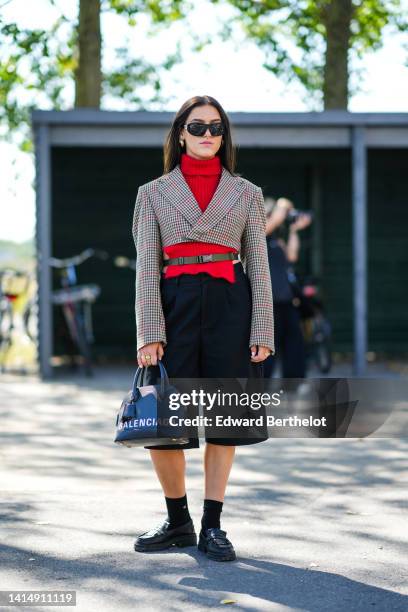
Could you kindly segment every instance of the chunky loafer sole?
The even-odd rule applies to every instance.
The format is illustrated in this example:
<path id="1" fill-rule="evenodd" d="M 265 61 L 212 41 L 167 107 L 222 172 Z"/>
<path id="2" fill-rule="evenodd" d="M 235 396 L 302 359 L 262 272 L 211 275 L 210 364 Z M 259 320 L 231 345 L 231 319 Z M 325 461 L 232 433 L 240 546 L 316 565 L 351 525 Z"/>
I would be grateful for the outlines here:
<path id="1" fill-rule="evenodd" d="M 222 550 L 221 546 L 219 550 L 210 550 L 208 546 L 206 538 L 200 533 L 199 541 L 198 545 L 198 549 L 204 553 L 205 553 L 208 558 L 215 561 L 232 561 L 236 560 L 236 554 L 230 542 L 231 549 Z"/>
<path id="2" fill-rule="evenodd" d="M 151 543 L 144 543 L 136 541 L 134 545 L 134 550 L 138 552 L 144 552 L 164 550 L 170 548 L 174 546 L 179 547 L 197 546 L 197 534 L 186 534 L 184 535 L 178 535 L 171 537 L 163 542 Z"/>

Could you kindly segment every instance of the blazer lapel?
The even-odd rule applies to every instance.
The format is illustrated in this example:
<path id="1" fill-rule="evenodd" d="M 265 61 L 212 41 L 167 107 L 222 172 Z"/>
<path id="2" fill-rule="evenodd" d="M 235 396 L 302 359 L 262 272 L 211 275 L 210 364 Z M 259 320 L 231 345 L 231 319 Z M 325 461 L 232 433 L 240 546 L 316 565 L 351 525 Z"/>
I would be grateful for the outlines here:
<path id="1" fill-rule="evenodd" d="M 223 167 L 219 183 L 213 197 L 203 213 L 182 173 L 179 164 L 170 172 L 159 178 L 158 183 L 160 191 L 173 206 L 185 217 L 192 227 L 192 238 L 194 239 L 193 234 L 203 234 L 213 227 L 225 216 L 241 195 L 245 187 L 244 180 L 239 177 L 234 177 Z"/>
<path id="2" fill-rule="evenodd" d="M 180 169 L 178 164 L 173 170 L 158 179 L 158 187 L 163 196 L 188 220 L 191 225 L 196 224 L 202 213 L 202 212 Z"/>

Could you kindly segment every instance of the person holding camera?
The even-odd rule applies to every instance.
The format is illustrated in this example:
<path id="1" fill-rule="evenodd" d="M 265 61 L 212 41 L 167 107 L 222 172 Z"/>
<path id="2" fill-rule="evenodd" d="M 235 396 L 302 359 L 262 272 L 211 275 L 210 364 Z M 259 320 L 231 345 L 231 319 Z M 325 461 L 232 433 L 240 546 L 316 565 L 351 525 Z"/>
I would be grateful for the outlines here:
<path id="1" fill-rule="evenodd" d="M 300 245 L 299 231 L 310 225 L 312 218 L 310 213 L 296 211 L 292 202 L 286 198 L 280 198 L 276 201 L 268 196 L 265 200 L 266 224 L 266 237 L 268 256 L 273 292 L 276 355 L 271 355 L 264 361 L 264 377 L 268 379 L 272 376 L 276 362 L 276 356 L 281 357 L 283 378 L 304 378 L 306 373 L 306 360 L 304 340 L 300 321 L 300 317 L 292 287 L 289 278 L 289 266 L 298 260 Z M 280 231 L 284 224 L 288 226 L 288 235 L 286 243 L 280 235 Z"/>

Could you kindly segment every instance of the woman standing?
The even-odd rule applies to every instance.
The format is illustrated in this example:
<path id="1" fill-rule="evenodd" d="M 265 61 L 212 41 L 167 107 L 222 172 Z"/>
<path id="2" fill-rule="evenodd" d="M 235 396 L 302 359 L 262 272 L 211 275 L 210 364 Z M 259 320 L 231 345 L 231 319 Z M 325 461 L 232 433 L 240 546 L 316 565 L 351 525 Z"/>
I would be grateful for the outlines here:
<path id="1" fill-rule="evenodd" d="M 229 120 L 221 105 L 211 96 L 195 96 L 185 102 L 176 115 L 164 146 L 164 172 L 162 176 L 139 187 L 133 219 L 133 233 L 137 254 L 136 277 L 136 317 L 138 366 L 156 366 L 160 358 L 171 378 L 224 378 L 249 377 L 250 366 L 262 367 L 262 363 L 274 350 L 273 301 L 265 237 L 265 215 L 263 195 L 259 187 L 234 174 L 235 156 Z M 141 552 L 179 546 L 197 545 L 197 537 L 188 509 L 185 487 L 185 448 L 199 448 L 198 438 L 191 438 L 186 446 L 168 445 L 150 449 L 151 458 L 165 497 L 168 515 L 160 526 L 138 536 L 134 549 Z M 220 516 L 236 446 L 263 440 L 248 438 L 206 438 L 204 463 L 205 479 L 204 509 L 198 547 L 211 559 L 224 561 L 236 559 L 233 546 L 220 526 Z"/>

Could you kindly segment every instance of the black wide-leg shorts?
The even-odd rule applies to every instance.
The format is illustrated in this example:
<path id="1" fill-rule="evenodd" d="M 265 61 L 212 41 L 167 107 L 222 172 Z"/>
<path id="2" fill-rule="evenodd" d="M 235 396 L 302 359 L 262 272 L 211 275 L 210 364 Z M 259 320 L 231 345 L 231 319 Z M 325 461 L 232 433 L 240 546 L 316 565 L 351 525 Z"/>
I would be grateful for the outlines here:
<path id="1" fill-rule="evenodd" d="M 213 277 L 206 273 L 185 274 L 172 278 L 161 278 L 161 297 L 166 326 L 167 345 L 165 346 L 162 361 L 170 378 L 263 378 L 263 363 L 251 363 L 249 346 L 252 308 L 252 296 L 250 283 L 241 262 L 234 264 L 235 276 L 235 283 L 231 283 L 225 279 Z M 256 438 L 204 438 L 210 443 L 231 446 L 252 444 L 266 440 L 268 436 Z M 199 448 L 199 438 L 189 438 L 189 443 L 184 445 L 161 445 L 159 450 Z M 148 370 L 148 377 L 153 376 L 156 383 L 159 372 L 158 366 L 150 366 Z M 151 379 L 146 380 L 146 384 L 153 384 Z M 144 448 L 155 448 L 150 445 Z"/>

